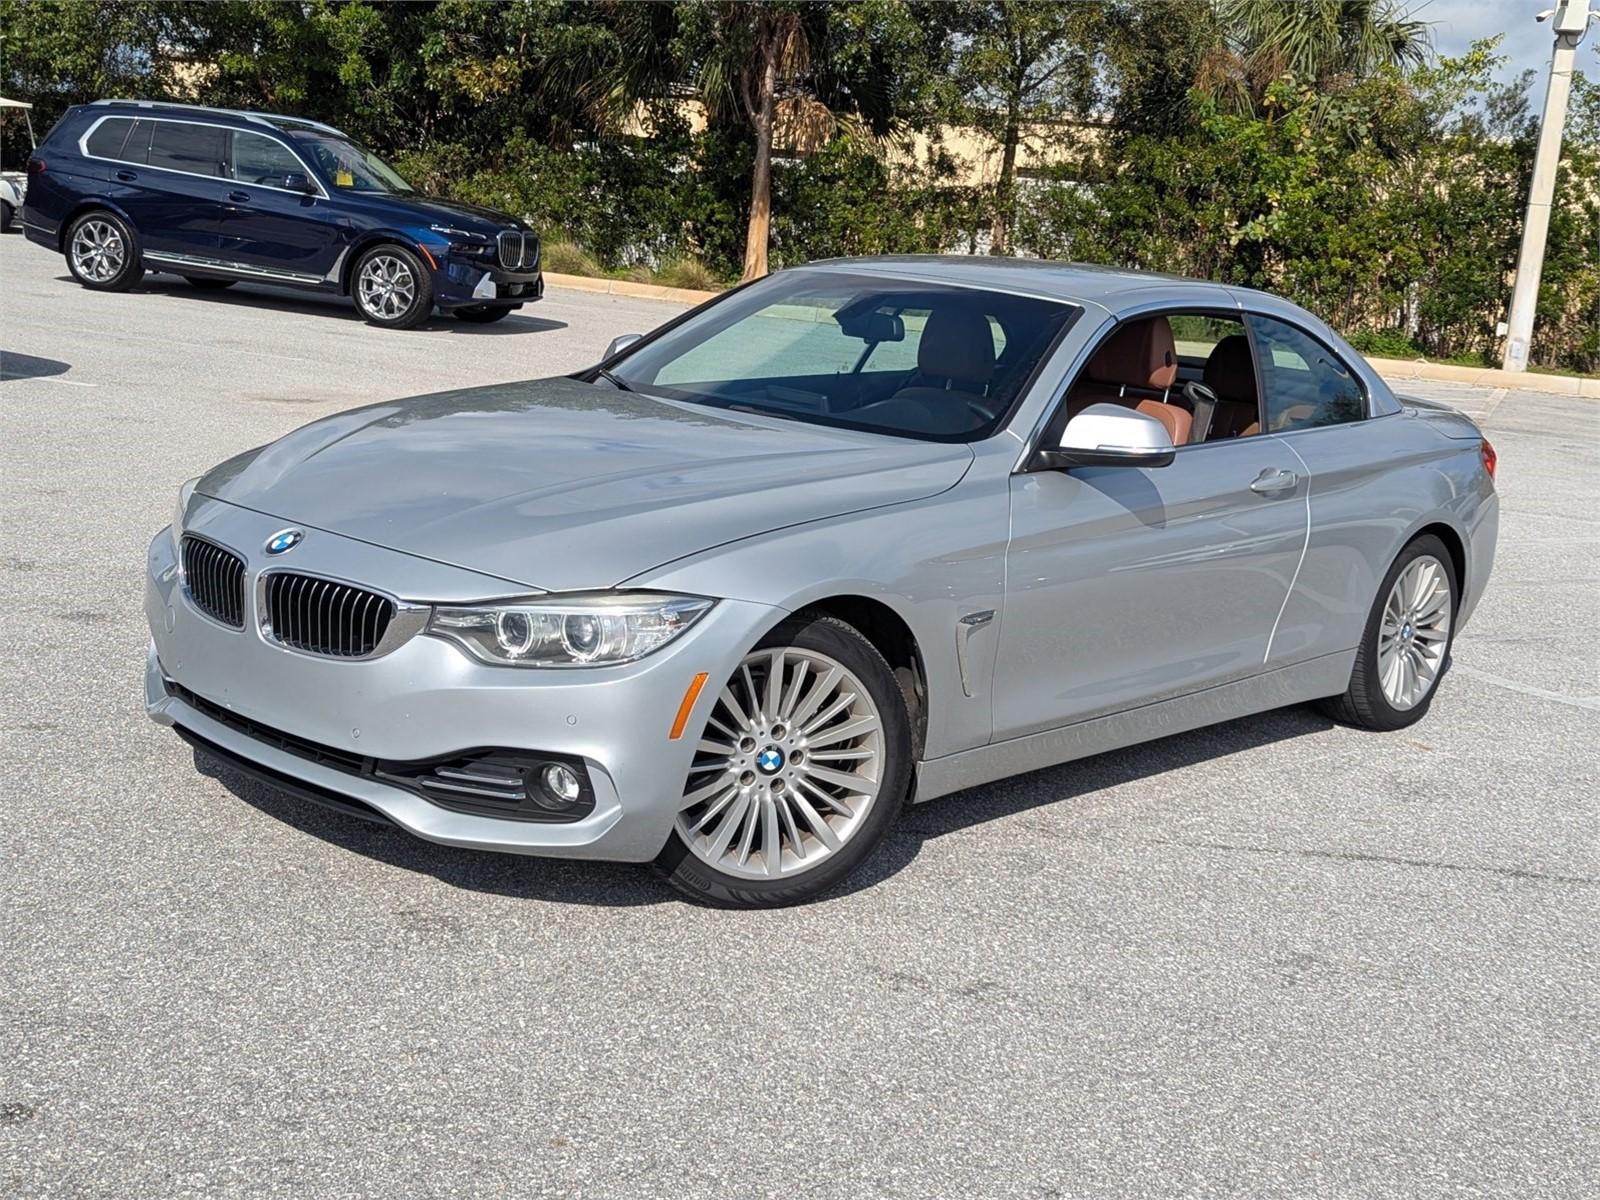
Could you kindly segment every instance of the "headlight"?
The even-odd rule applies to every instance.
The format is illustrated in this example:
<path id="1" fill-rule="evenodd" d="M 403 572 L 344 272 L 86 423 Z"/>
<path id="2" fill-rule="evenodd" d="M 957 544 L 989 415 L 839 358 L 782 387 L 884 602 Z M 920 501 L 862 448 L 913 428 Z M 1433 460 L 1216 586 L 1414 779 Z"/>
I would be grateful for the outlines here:
<path id="1" fill-rule="evenodd" d="M 181 563 L 181 539 L 184 529 L 184 523 L 187 507 L 201 477 L 197 476 L 183 483 L 180 487 L 176 505 L 170 527 L 171 538 L 175 554 Z"/>
<path id="2" fill-rule="evenodd" d="M 535 601 L 468 607 L 437 607 L 429 623 L 428 632 L 453 641 L 484 662 L 499 665 L 542 667 L 599 666 L 630 662 L 650 654 L 683 633 L 715 603 L 710 599 L 640 592 L 542 598 Z"/>

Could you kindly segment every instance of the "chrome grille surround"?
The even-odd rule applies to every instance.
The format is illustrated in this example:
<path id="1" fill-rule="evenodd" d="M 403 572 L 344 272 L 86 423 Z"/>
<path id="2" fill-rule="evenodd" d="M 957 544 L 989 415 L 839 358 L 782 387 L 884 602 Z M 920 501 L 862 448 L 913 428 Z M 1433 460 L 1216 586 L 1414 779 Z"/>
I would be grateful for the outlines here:
<path id="1" fill-rule="evenodd" d="M 503 230 L 498 233 L 496 241 L 497 257 L 500 267 L 509 270 L 532 270 L 538 265 L 540 254 L 540 244 L 537 235 L 519 230 Z"/>
<path id="2" fill-rule="evenodd" d="M 428 606 L 410 605 L 367 587 L 324 576 L 286 569 L 268 569 L 256 577 L 256 606 L 261 637 L 275 645 L 311 656 L 350 660 L 368 660 L 390 653 L 423 629 L 431 612 Z"/>
<path id="3" fill-rule="evenodd" d="M 219 544 L 192 534 L 183 534 L 180 545 L 184 590 L 195 607 L 207 617 L 231 629 L 244 629 L 245 561 L 241 556 Z"/>

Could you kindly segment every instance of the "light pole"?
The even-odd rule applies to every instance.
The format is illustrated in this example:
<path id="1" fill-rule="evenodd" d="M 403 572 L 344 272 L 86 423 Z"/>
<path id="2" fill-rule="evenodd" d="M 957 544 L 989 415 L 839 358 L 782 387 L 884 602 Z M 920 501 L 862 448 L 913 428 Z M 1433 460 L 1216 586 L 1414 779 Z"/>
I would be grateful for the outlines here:
<path id="1" fill-rule="evenodd" d="M 1506 371 L 1526 371 L 1556 178 L 1576 52 L 1592 18 L 1600 20 L 1600 13 L 1590 14 L 1590 0 L 1563 0 L 1556 9 L 1538 14 L 1539 22 L 1551 17 L 1555 37 L 1551 73 L 1548 85 L 1516 273 L 1502 366 Z"/>

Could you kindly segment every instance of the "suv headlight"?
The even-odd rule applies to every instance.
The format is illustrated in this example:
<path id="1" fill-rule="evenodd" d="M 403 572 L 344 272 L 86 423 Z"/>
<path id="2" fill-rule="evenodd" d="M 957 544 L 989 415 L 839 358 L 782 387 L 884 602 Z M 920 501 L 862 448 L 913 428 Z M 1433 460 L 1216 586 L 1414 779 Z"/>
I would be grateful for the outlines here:
<path id="1" fill-rule="evenodd" d="M 181 561 L 181 539 L 184 529 L 184 523 L 187 507 L 201 477 L 197 476 L 183 483 L 180 487 L 176 505 L 170 527 L 171 540 L 175 556 Z"/>
<path id="2" fill-rule="evenodd" d="M 498 665 L 541 667 L 574 667 L 612 665 L 634 661 L 655 651 L 679 636 L 715 604 L 707 598 L 640 592 L 545 597 L 535 600 L 481 606 L 436 608 L 428 626 L 428 633 L 453 641 L 482 662 Z"/>

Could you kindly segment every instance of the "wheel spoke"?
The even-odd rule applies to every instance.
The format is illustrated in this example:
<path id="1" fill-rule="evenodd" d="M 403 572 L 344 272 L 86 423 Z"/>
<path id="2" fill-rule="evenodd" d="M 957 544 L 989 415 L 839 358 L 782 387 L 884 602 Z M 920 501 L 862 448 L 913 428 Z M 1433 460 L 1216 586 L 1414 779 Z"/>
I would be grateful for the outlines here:
<path id="1" fill-rule="evenodd" d="M 827 746 L 874 731 L 879 727 L 876 718 L 868 716 L 828 728 L 808 738 L 809 747 Z"/>

